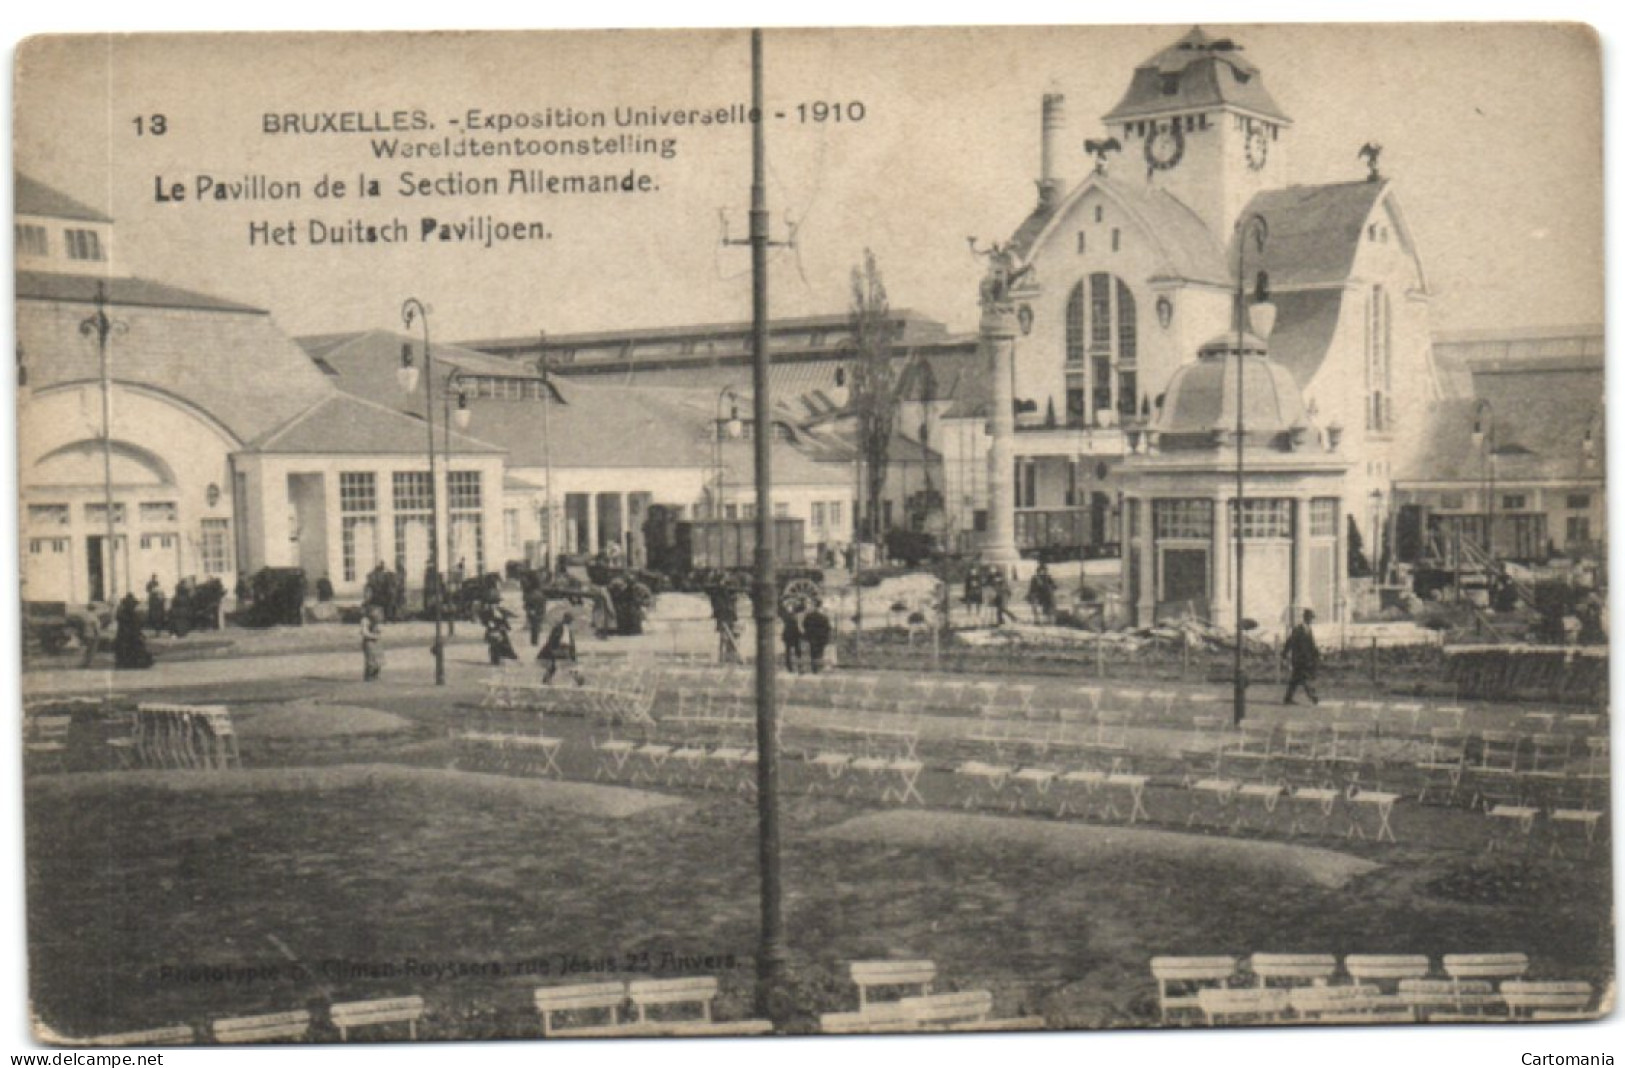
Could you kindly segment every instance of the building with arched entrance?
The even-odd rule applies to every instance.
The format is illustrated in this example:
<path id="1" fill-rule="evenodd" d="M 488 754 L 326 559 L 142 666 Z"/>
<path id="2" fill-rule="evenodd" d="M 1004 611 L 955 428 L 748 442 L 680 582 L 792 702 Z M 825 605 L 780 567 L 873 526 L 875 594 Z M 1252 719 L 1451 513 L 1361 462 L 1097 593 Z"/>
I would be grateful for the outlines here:
<path id="1" fill-rule="evenodd" d="M 1022 555 L 1118 557 L 1128 432 L 1153 422 L 1159 400 L 1206 339 L 1235 328 L 1241 227 L 1266 238 L 1248 253 L 1246 275 L 1264 271 L 1279 320 L 1269 344 L 1272 363 L 1287 374 L 1320 425 L 1339 425 L 1345 452 L 1358 458 L 1338 488 L 1340 514 L 1354 521 L 1373 560 L 1380 556 L 1389 516 L 1391 475 L 1417 449 L 1430 406 L 1439 399 L 1430 354 L 1427 278 L 1392 181 L 1379 172 L 1376 154 L 1350 181 L 1309 185 L 1280 184 L 1292 151 L 1293 121 L 1268 91 L 1264 74 L 1234 39 L 1214 39 L 1196 28 L 1135 68 L 1120 102 L 1100 118 L 1099 130 L 1071 130 L 1062 93 L 1048 92 L 1041 101 L 1039 201 L 1002 248 L 1011 264 L 1014 335 L 1009 374 L 1014 420 L 1006 443 L 992 441 L 992 375 L 955 399 L 941 437 L 950 498 L 970 493 L 1013 512 L 1007 519 Z M 985 473 L 989 493 L 962 484 L 967 469 Z M 1079 177 L 1067 154 L 1087 136 Z"/>
<path id="2" fill-rule="evenodd" d="M 302 567 L 311 582 L 326 574 L 340 590 L 359 590 L 367 561 L 390 555 L 392 542 L 380 539 L 379 516 L 393 521 L 399 544 L 426 558 L 427 464 L 423 421 L 410 413 L 342 393 L 264 309 L 127 275 L 113 258 L 112 220 L 20 174 L 15 185 L 19 250 L 16 292 L 20 389 L 18 416 L 23 598 L 32 601 L 100 602 L 143 590 L 154 577 L 169 592 L 179 580 L 220 580 L 230 590 L 240 574 L 266 567 Z M 483 547 L 501 523 L 502 449 L 453 435 L 467 469 L 452 487 L 451 518 L 473 534 L 465 555 L 501 563 Z M 448 507 L 444 473 L 438 486 L 442 512 Z"/>

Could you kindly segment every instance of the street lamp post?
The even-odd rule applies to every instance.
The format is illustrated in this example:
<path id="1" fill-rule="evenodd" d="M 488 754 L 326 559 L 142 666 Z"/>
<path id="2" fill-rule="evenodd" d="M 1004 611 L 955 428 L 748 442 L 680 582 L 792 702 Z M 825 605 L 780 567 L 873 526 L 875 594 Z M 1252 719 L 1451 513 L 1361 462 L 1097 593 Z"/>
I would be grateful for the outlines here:
<path id="1" fill-rule="evenodd" d="M 717 396 L 714 445 L 715 467 L 715 485 L 713 501 L 714 519 L 724 519 L 725 470 L 724 466 L 723 445 L 725 438 L 735 439 L 740 437 L 743 428 L 739 414 L 738 397 L 732 385 L 725 385 Z M 723 400 L 729 401 L 729 416 L 723 418 Z"/>
<path id="2" fill-rule="evenodd" d="M 428 480 L 429 500 L 429 571 L 433 588 L 427 588 L 433 604 L 434 638 L 431 648 L 435 661 L 435 685 L 445 685 L 445 660 L 442 628 L 444 593 L 438 550 L 438 503 L 437 499 L 433 393 L 434 372 L 428 308 L 414 296 L 401 305 L 404 325 L 410 330 L 416 322 L 421 321 L 424 339 L 424 358 L 425 418 L 427 429 Z M 398 373 L 401 386 L 408 396 L 415 392 L 419 371 L 414 363 L 411 342 L 402 345 L 401 365 Z"/>
<path id="3" fill-rule="evenodd" d="M 453 516 L 454 507 L 452 487 L 452 424 L 460 431 L 466 430 L 470 422 L 471 412 L 468 406 L 468 394 L 462 383 L 464 373 L 461 368 L 453 367 L 442 388 L 443 455 L 446 473 L 447 523 L 447 550 L 448 564 L 458 559 L 458 554 L 453 551 L 453 543 L 458 536 Z M 455 612 L 447 618 L 447 637 L 454 637 L 456 617 Z"/>
<path id="4" fill-rule="evenodd" d="M 1481 398 L 1476 404 L 1472 435 L 1473 443 L 1480 449 L 1484 476 L 1486 517 L 1485 540 L 1486 561 L 1493 561 L 1495 554 L 1494 531 L 1495 503 L 1495 420 L 1493 406 L 1487 398 Z"/>
<path id="5" fill-rule="evenodd" d="M 1263 216 L 1255 213 L 1244 218 L 1238 225 L 1239 238 L 1236 301 L 1236 349 L 1235 504 L 1233 514 L 1235 546 L 1235 646 L 1233 678 L 1233 721 L 1238 727 L 1245 718 L 1248 681 L 1244 663 L 1245 618 L 1244 609 L 1245 479 L 1244 471 L 1245 429 L 1245 360 L 1247 327 L 1252 326 L 1255 334 L 1266 339 L 1274 323 L 1274 308 L 1268 301 L 1268 276 L 1263 270 L 1258 270 L 1252 306 L 1247 304 L 1247 244 L 1256 241 L 1256 253 L 1261 257 L 1268 238 L 1268 224 Z"/>
<path id="6" fill-rule="evenodd" d="M 863 534 L 862 508 L 865 497 L 863 490 L 863 413 L 851 404 L 852 396 L 851 382 L 855 379 L 853 370 L 843 365 L 836 369 L 835 384 L 842 397 L 842 407 L 850 411 L 854 420 L 853 486 L 854 490 L 851 513 L 852 517 L 849 557 L 850 582 L 854 597 L 853 623 L 856 631 L 862 632 L 862 599 L 860 577 Z M 865 404 L 870 401 L 865 393 Z"/>
<path id="7" fill-rule="evenodd" d="M 82 336 L 95 336 L 99 354 L 102 403 L 102 432 L 104 479 L 104 502 L 106 526 L 106 547 L 108 566 L 104 587 L 105 601 L 115 603 L 118 571 L 112 472 L 111 418 L 112 410 L 110 352 L 108 342 L 111 335 L 125 333 L 128 327 L 124 322 L 110 319 L 106 313 L 105 283 L 98 281 L 95 299 L 95 311 L 79 324 Z"/>
<path id="8" fill-rule="evenodd" d="M 544 472 L 545 479 L 543 520 L 542 529 L 544 552 L 543 566 L 546 573 L 551 573 L 555 563 L 553 551 L 554 546 L 553 473 L 551 462 L 550 435 L 550 413 L 552 401 L 551 373 L 551 361 L 545 350 L 545 330 L 539 333 L 539 352 L 536 365 L 540 379 L 541 388 Z"/>

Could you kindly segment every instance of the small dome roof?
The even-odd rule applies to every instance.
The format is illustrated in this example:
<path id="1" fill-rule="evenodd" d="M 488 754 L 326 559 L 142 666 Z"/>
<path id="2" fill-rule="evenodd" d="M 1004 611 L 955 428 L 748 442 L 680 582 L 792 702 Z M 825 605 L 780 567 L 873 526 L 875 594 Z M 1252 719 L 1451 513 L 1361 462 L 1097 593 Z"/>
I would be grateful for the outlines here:
<path id="1" fill-rule="evenodd" d="M 1233 354 L 1237 351 L 1238 338 L 1234 330 L 1216 335 L 1201 345 L 1198 351 L 1199 358 L 1205 359 Z M 1248 355 L 1264 355 L 1267 351 L 1267 345 L 1265 341 L 1249 331 L 1244 331 L 1240 339 L 1241 351 Z"/>
<path id="2" fill-rule="evenodd" d="M 1288 430 L 1309 425 L 1302 396 L 1290 371 L 1266 357 L 1264 342 L 1251 334 L 1243 336 L 1242 356 L 1237 355 L 1235 334 L 1215 338 L 1202 346 L 1200 358 L 1175 370 L 1152 429 L 1163 435 L 1209 434 L 1216 429 L 1234 429 L 1237 412 L 1237 361 L 1241 361 L 1244 424 L 1249 440 L 1268 439 Z"/>

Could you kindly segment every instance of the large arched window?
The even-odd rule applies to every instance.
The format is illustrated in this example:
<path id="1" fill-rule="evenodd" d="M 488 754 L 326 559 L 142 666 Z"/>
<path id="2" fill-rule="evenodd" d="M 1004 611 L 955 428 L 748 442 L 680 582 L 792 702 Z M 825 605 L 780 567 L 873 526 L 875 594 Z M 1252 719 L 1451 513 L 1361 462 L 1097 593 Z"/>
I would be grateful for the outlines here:
<path id="1" fill-rule="evenodd" d="M 1370 313 L 1367 337 L 1367 382 L 1368 392 L 1367 415 L 1367 429 L 1377 433 L 1387 433 L 1393 430 L 1392 371 L 1392 310 L 1390 298 L 1382 285 L 1375 285 L 1372 289 L 1369 305 Z"/>
<path id="2" fill-rule="evenodd" d="M 1084 285 L 1080 281 L 1072 290 L 1066 306 L 1065 332 L 1066 419 L 1068 425 L 1076 426 L 1084 423 L 1088 414 L 1085 327 L 1086 322 Z"/>
<path id="3" fill-rule="evenodd" d="M 1097 272 L 1075 284 L 1067 300 L 1065 324 L 1065 360 L 1067 416 L 1070 425 L 1098 425 L 1107 420 L 1101 413 L 1114 411 L 1120 418 L 1134 417 L 1140 403 L 1137 380 L 1137 317 L 1135 297 L 1125 282 L 1106 272 Z"/>

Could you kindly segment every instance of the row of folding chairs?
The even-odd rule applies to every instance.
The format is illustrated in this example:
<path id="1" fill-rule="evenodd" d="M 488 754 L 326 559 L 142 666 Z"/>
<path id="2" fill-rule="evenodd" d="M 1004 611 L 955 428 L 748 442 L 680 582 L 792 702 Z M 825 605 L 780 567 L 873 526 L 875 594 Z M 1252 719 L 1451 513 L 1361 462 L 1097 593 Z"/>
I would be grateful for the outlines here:
<path id="1" fill-rule="evenodd" d="M 759 754 L 755 742 L 755 720 L 741 717 L 674 717 L 644 726 L 636 737 L 618 733 L 611 727 L 606 735 L 590 739 L 595 760 L 594 779 L 676 787 L 717 788 L 747 793 L 754 791 Z"/>
<path id="2" fill-rule="evenodd" d="M 1256 953 L 1244 960 L 1233 956 L 1153 957 L 1150 968 L 1158 986 L 1159 1008 L 1164 1024 L 1193 1019 L 1211 1024 L 1275 1022 L 1384 1022 L 1404 1020 L 1485 1020 L 1527 1018 L 1587 1018 L 1594 1014 L 1594 990 L 1588 982 L 1572 980 L 1530 980 L 1525 977 L 1531 963 L 1524 952 L 1444 954 L 1436 970 L 1428 956 L 1419 954 L 1350 954 L 1341 962 L 1332 954 Z"/>
<path id="3" fill-rule="evenodd" d="M 456 768 L 519 775 L 557 776 L 562 773 L 557 762 L 563 747 L 563 739 L 546 735 L 543 712 L 513 712 L 497 713 L 486 710 L 470 719 L 469 725 L 452 733 Z"/>
<path id="4" fill-rule="evenodd" d="M 25 767 L 30 771 L 38 769 L 47 763 L 54 764 L 58 770 L 66 770 L 69 739 L 73 717 L 71 713 L 56 712 L 50 713 L 37 713 L 26 711 L 23 718 L 24 734 Z"/>
<path id="5" fill-rule="evenodd" d="M 242 766 L 237 737 L 228 708 L 222 706 L 195 706 L 161 703 L 145 703 L 138 706 L 131 743 L 137 761 L 144 767 L 199 770 L 221 770 Z"/>
<path id="6" fill-rule="evenodd" d="M 1180 695 L 1174 691 L 1143 687 L 1109 687 L 1091 686 L 1041 687 L 1036 684 L 967 679 L 949 674 L 921 674 L 841 671 L 816 674 L 779 674 L 776 687 L 782 701 L 802 705 L 920 713 L 975 714 L 993 718 L 1056 718 L 1081 711 L 1093 714 L 1103 710 L 1168 712 L 1176 701 L 1203 703 L 1218 700 L 1218 694 Z M 748 671 L 691 669 L 670 672 L 668 677 L 679 692 L 754 696 L 753 675 Z"/>
<path id="7" fill-rule="evenodd" d="M 1604 734 L 1578 738 L 1565 733 L 1545 732 L 1531 735 L 1509 730 L 1486 730 L 1474 735 L 1440 728 L 1431 734 L 1423 757 L 1414 764 L 1422 779 L 1420 796 L 1424 801 L 1431 795 L 1452 804 L 1467 796 L 1471 807 L 1487 809 L 1495 804 L 1526 804 L 1533 800 L 1580 799 L 1583 803 L 1605 793 L 1609 777 L 1609 740 Z"/>
<path id="8" fill-rule="evenodd" d="M 1004 808 L 1014 811 L 1050 811 L 1059 818 L 1074 815 L 1081 818 L 1134 823 L 1151 818 L 1144 803 L 1151 776 L 1132 770 L 1121 754 L 1083 750 L 1074 753 L 1071 760 L 1062 760 L 1060 752 L 1052 750 L 1048 762 L 1024 764 L 1006 761 L 999 753 L 982 754 L 960 762 L 952 770 L 963 808 Z"/>
<path id="9" fill-rule="evenodd" d="M 1292 721 L 1281 724 L 1248 721 L 1237 731 L 1211 717 L 1198 717 L 1192 731 L 1178 739 L 1177 757 L 1180 785 L 1189 786 L 1196 782 L 1233 783 L 1269 797 L 1292 796 L 1315 797 L 1326 791 L 1383 793 L 1393 790 L 1390 773 L 1409 744 L 1377 737 L 1369 725 L 1351 720 L 1326 724 Z"/>
<path id="10" fill-rule="evenodd" d="M 1186 827 L 1200 825 L 1234 832 L 1253 831 L 1262 834 L 1333 836 L 1382 842 L 1397 842 L 1392 816 L 1403 795 L 1390 790 L 1310 784 L 1289 785 L 1278 781 L 1263 781 L 1213 776 L 1186 781 Z"/>
<path id="11" fill-rule="evenodd" d="M 624 663 L 595 664 L 585 668 L 569 664 L 557 673 L 551 683 L 545 682 L 537 670 L 507 665 L 487 676 L 480 707 L 489 710 L 538 710 L 553 714 L 574 715 L 627 722 L 639 722 L 648 718 L 660 681 L 661 670 L 658 665 L 630 662 Z"/>
<path id="12" fill-rule="evenodd" d="M 811 793 L 841 793 L 848 797 L 863 797 L 900 805 L 926 803 L 920 789 L 920 779 L 927 767 L 918 754 L 919 732 L 907 726 L 825 722 L 810 726 L 799 726 L 787 736 L 786 752 L 799 759 L 799 786 Z"/>
<path id="13" fill-rule="evenodd" d="M 1349 721 L 1366 724 L 1374 733 L 1382 735 L 1418 735 L 1439 727 L 1461 729 L 1465 722 L 1467 710 L 1459 705 L 1410 700 L 1391 700 L 1326 698 L 1313 705 L 1294 705 L 1287 715 L 1289 719 L 1307 718 L 1333 722 Z"/>
<path id="14" fill-rule="evenodd" d="M 1584 805 L 1552 805 L 1543 807 L 1529 804 L 1500 803 L 1487 806 L 1485 817 L 1488 826 L 1485 851 L 1527 854 L 1543 851 L 1553 858 L 1589 858 L 1595 848 L 1606 813 L 1603 808 Z"/>

